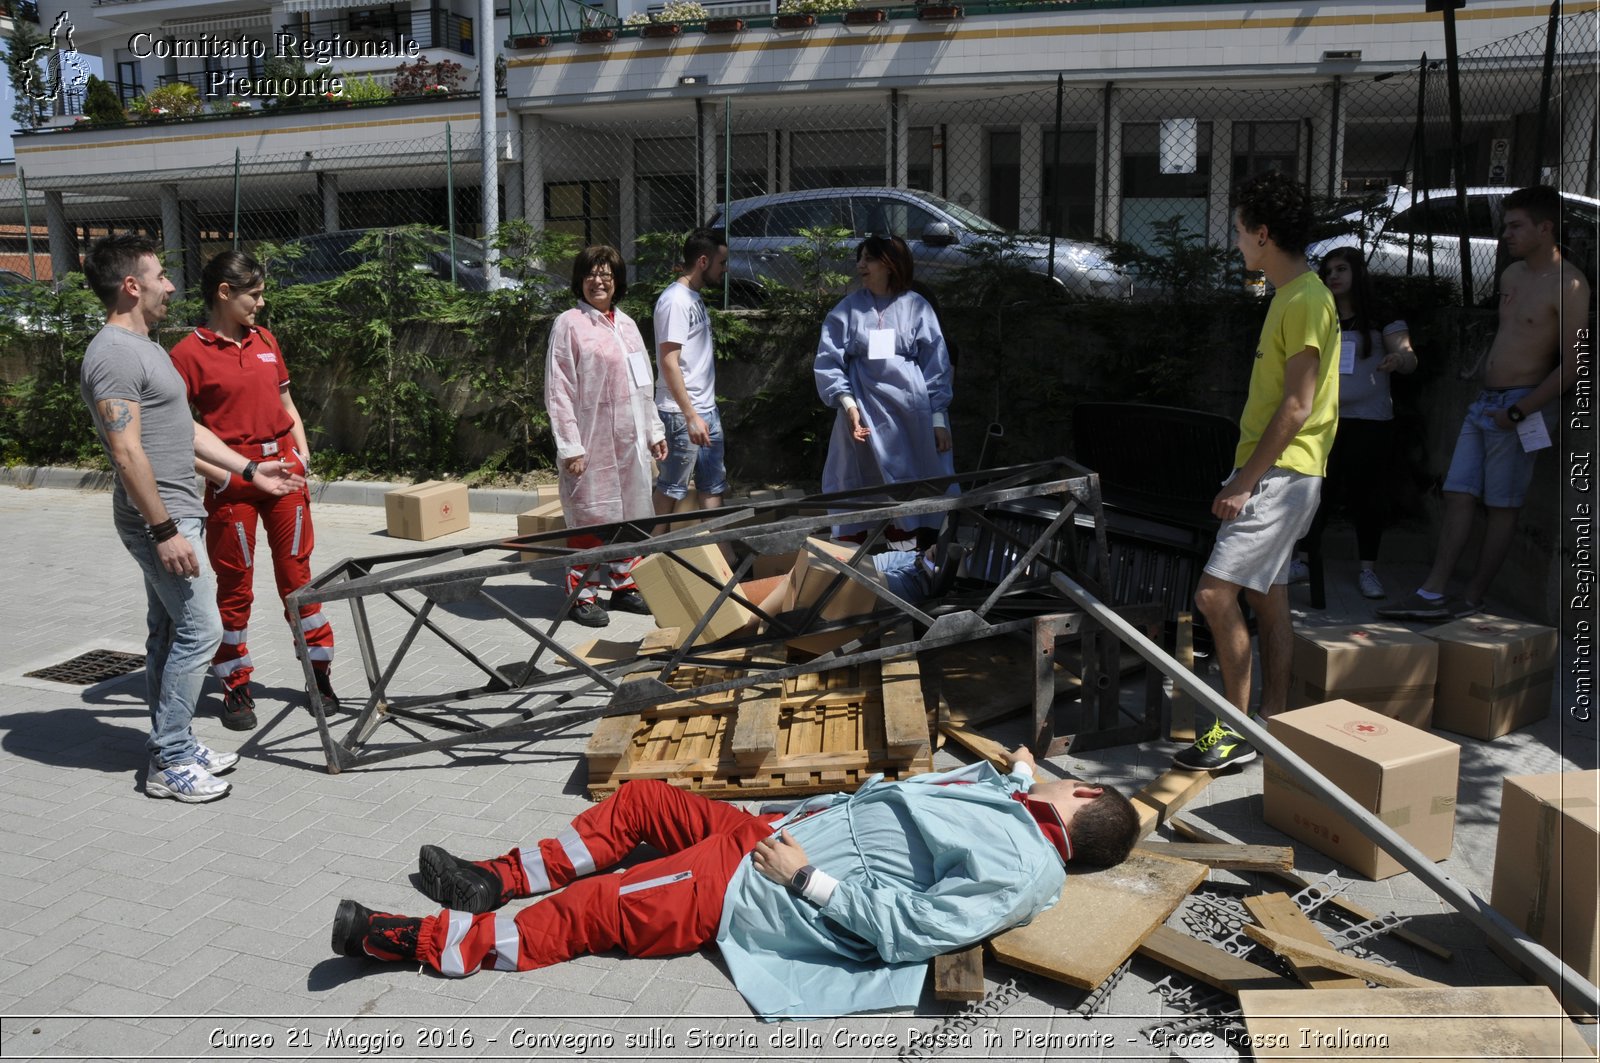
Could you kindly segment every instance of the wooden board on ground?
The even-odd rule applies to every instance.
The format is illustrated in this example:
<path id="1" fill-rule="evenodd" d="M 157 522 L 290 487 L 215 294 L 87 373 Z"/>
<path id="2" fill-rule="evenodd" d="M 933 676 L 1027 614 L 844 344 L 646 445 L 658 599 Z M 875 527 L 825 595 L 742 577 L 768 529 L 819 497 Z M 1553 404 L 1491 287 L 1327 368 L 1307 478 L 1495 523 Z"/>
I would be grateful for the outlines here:
<path id="1" fill-rule="evenodd" d="M 1389 932 L 1392 936 L 1427 952 L 1446 962 L 1454 958 L 1451 950 L 1405 927 L 1399 927 Z M 1184 819 L 1174 819 L 1171 823 L 1174 834 L 1192 841 L 1210 843 L 1227 842 L 1226 838 L 1207 831 Z M 1329 905 L 1362 922 L 1378 918 L 1378 913 L 1336 894 L 1327 900 Z M 1266 874 L 1299 890 L 1310 884 L 1310 880 L 1292 871 L 1271 871 Z"/>
<path id="2" fill-rule="evenodd" d="M 925 712 L 917 712 L 909 691 L 920 690 L 913 659 L 893 664 L 896 683 L 897 717 L 892 728 L 886 724 L 880 667 L 877 661 L 653 706 L 639 713 L 601 718 L 586 751 L 591 797 L 604 797 L 630 779 L 656 778 L 706 796 L 719 798 L 785 796 L 852 790 L 876 772 L 894 780 L 933 770 Z M 714 661 L 678 668 L 669 685 L 685 690 L 742 676 L 750 651 L 721 651 L 707 656 L 728 661 L 725 666 Z M 922 719 L 919 742 L 912 715 Z"/>
<path id="3" fill-rule="evenodd" d="M 1202 863 L 1213 869 L 1254 871 L 1258 872 L 1291 870 L 1294 865 L 1294 852 L 1292 846 L 1253 845 L 1222 843 L 1146 843 L 1137 847 L 1143 850 Z"/>
<path id="4" fill-rule="evenodd" d="M 1385 987 L 1396 988 L 1445 988 L 1442 984 L 1395 968 L 1345 955 L 1328 946 L 1317 946 L 1255 925 L 1245 924 L 1243 930 L 1248 936 L 1295 963 L 1320 966 L 1339 972 L 1359 977 Z"/>
<path id="5" fill-rule="evenodd" d="M 1139 946 L 1139 953 L 1179 972 L 1221 990 L 1237 995 L 1244 989 L 1299 988 L 1294 982 L 1272 970 L 1260 966 L 1206 942 L 1165 926 L 1160 926 Z"/>
<path id="6" fill-rule="evenodd" d="M 1009 749 L 999 742 L 960 726 L 955 725 L 941 724 L 939 731 L 975 757 L 989 761 L 1002 774 L 1008 773 L 1012 763 Z"/>
<path id="7" fill-rule="evenodd" d="M 1131 799 L 1139 816 L 1141 838 L 1145 837 L 1158 826 L 1171 820 L 1174 815 L 1212 782 L 1214 776 L 1209 772 L 1195 772 L 1172 769 L 1165 772 L 1135 794 Z"/>
<path id="8" fill-rule="evenodd" d="M 1088 990 L 1099 985 L 1169 917 L 1181 902 L 1208 874 L 1204 865 L 1148 853 L 1136 853 L 1115 868 L 1068 873 L 1059 903 L 1027 925 L 996 936 L 989 942 L 994 956 L 1010 965 Z"/>
<path id="9" fill-rule="evenodd" d="M 1324 948 L 1332 946 L 1313 921 L 1293 902 L 1287 893 L 1278 892 L 1243 898 L 1243 903 L 1253 918 L 1268 930 Z M 1339 973 L 1320 965 L 1303 963 L 1290 958 L 1288 960 L 1296 975 L 1308 988 L 1320 990 L 1367 989 L 1365 980 Z"/>
<path id="10" fill-rule="evenodd" d="M 1387 1063 L 1436 1063 L 1441 1060 L 1470 1060 L 1474 1063 L 1536 1059 L 1594 1059 L 1594 1052 L 1565 1017 L 1555 996 L 1543 986 L 1367 990 L 1256 990 L 1240 993 L 1240 1002 L 1255 1060 L 1369 1060 Z"/>
<path id="11" fill-rule="evenodd" d="M 981 945 L 974 945 L 966 949 L 937 956 L 933 960 L 934 994 L 936 999 L 950 1001 L 977 1001 L 983 998 L 985 991 Z"/>

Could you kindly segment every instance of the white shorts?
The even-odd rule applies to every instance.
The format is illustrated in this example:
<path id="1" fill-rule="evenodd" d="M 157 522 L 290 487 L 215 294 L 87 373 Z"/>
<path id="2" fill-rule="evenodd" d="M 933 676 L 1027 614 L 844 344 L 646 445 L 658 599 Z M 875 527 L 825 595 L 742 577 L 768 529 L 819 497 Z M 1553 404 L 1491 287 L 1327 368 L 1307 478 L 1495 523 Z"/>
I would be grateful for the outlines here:
<path id="1" fill-rule="evenodd" d="M 1222 523 L 1211 556 L 1205 567 L 1206 574 L 1263 594 L 1274 584 L 1287 584 L 1294 545 L 1309 529 L 1318 509 L 1322 478 L 1274 466 L 1262 478 L 1236 518 Z"/>

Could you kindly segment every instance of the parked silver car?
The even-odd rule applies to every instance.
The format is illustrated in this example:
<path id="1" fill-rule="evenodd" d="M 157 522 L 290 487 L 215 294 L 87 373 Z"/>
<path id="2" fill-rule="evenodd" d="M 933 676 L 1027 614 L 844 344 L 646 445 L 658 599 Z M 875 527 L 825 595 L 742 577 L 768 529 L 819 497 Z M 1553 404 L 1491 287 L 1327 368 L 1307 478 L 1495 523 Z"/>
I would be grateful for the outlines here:
<path id="1" fill-rule="evenodd" d="M 1308 249 L 1308 257 L 1314 264 L 1335 247 L 1358 245 L 1366 256 L 1369 272 L 1375 276 L 1429 276 L 1429 243 L 1432 247 L 1432 276 L 1459 286 L 1461 279 L 1460 236 L 1463 226 L 1454 188 L 1414 192 L 1402 186 L 1390 186 L 1381 199 L 1364 210 L 1350 211 L 1337 220 L 1357 231 L 1315 242 Z M 1465 227 L 1470 246 L 1474 302 L 1481 302 L 1492 297 L 1498 272 L 1507 264 L 1498 251 L 1504 222 L 1503 199 L 1516 189 L 1509 187 L 1468 187 Z M 1571 193 L 1562 193 L 1563 207 L 1559 239 L 1579 266 L 1594 262 L 1597 229 L 1600 225 L 1600 201 Z"/>
<path id="2" fill-rule="evenodd" d="M 1100 246 L 1059 237 L 1056 242 L 1053 275 L 1050 271 L 1048 238 L 1016 234 L 962 206 L 926 192 L 889 188 L 853 188 L 845 187 L 788 192 L 735 200 L 709 220 L 708 227 L 726 229 L 729 249 L 729 279 L 736 301 L 755 301 L 768 281 L 791 287 L 800 283 L 800 266 L 789 250 L 806 242 L 800 230 L 837 229 L 849 231 L 858 240 L 870 235 L 897 235 L 908 241 L 918 283 L 939 283 L 975 261 L 970 252 L 986 241 L 1009 240 L 1007 253 L 1015 263 L 1053 278 L 1066 290 L 1083 295 L 1128 299 L 1132 291 L 1132 277 L 1109 261 Z M 854 277 L 854 262 L 842 261 L 828 266 Z"/>

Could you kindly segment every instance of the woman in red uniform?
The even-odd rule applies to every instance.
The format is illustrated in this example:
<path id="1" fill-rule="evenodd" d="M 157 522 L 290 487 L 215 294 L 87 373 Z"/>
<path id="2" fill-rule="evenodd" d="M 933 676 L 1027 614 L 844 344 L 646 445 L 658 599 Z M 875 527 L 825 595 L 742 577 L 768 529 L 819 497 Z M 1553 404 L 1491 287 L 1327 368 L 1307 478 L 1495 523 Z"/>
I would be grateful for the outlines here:
<path id="1" fill-rule="evenodd" d="M 289 390 L 289 375 L 276 339 L 254 321 L 264 306 L 264 270 L 250 254 L 229 250 L 212 257 L 202 272 L 201 285 L 209 320 L 172 348 L 171 356 L 201 422 L 235 451 L 253 460 L 278 459 L 297 472 L 308 473 L 310 453 L 304 426 Z M 213 672 L 225 685 L 223 723 L 234 730 L 255 728 L 254 701 L 249 684 L 253 668 L 246 635 L 253 598 L 253 564 L 258 516 L 266 531 L 279 596 L 283 599 L 311 581 L 310 560 L 314 542 L 308 490 L 273 497 L 208 462 L 195 463 L 208 482 L 206 496 L 208 553 L 217 581 L 224 636 L 213 662 Z M 329 679 L 334 643 L 332 630 L 319 605 L 308 605 L 290 620 L 304 632 L 317 687 L 328 709 L 338 706 Z"/>

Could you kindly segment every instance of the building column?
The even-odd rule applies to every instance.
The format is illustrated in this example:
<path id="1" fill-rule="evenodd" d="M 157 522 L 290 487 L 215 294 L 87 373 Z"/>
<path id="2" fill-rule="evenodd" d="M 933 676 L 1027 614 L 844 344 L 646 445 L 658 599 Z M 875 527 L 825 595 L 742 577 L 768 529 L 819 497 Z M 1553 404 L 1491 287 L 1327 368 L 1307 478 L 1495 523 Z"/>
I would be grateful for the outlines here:
<path id="1" fill-rule="evenodd" d="M 1109 82 L 1105 88 L 1105 101 L 1102 110 L 1100 141 L 1106 148 L 1097 168 L 1097 186 L 1101 194 L 1097 196 L 1098 230 L 1113 240 L 1120 239 L 1122 190 L 1121 153 L 1122 125 L 1120 95 Z"/>
<path id="2" fill-rule="evenodd" d="M 619 151 L 616 166 L 619 202 L 618 234 L 619 248 L 626 249 L 626 258 L 637 266 L 637 253 L 633 246 L 639 228 L 636 183 L 636 148 L 630 136 Z"/>
<path id="3" fill-rule="evenodd" d="M 318 176 L 321 193 L 322 217 L 322 228 L 324 232 L 333 232 L 341 229 L 338 193 L 338 174 L 333 172 L 320 172 Z"/>
<path id="4" fill-rule="evenodd" d="M 1231 191 L 1235 182 L 1232 171 L 1233 153 L 1232 120 L 1227 118 L 1211 119 L 1212 138 L 1211 149 L 1211 175 L 1208 187 L 1207 231 L 1204 235 L 1208 242 L 1226 247 L 1232 247 Z"/>
<path id="5" fill-rule="evenodd" d="M 523 163 L 522 115 L 510 111 L 505 133 L 510 154 L 501 176 L 504 186 L 504 208 L 507 219 L 523 218 L 525 209 L 523 198 Z"/>
<path id="6" fill-rule="evenodd" d="M 718 205 L 718 165 L 717 144 L 719 129 L 718 117 L 719 107 L 713 100 L 701 99 L 696 101 L 697 132 L 698 136 L 700 176 L 699 183 L 700 199 L 698 216 L 694 222 L 698 225 L 715 212 Z"/>
<path id="7" fill-rule="evenodd" d="M 163 247 L 167 257 L 168 276 L 179 294 L 186 292 L 182 210 L 177 186 L 172 184 L 160 185 L 160 201 Z"/>
<path id="8" fill-rule="evenodd" d="M 1330 140 L 1336 89 L 1331 84 L 1320 87 L 1321 106 L 1309 123 L 1302 123 L 1302 129 L 1310 138 L 1309 173 L 1301 176 L 1314 197 L 1326 193 L 1333 163 Z M 1304 146 L 1301 157 L 1305 157 Z"/>
<path id="9" fill-rule="evenodd" d="M 787 129 L 779 129 L 776 134 L 777 138 L 775 146 L 777 157 L 774 177 L 775 182 L 773 192 L 788 191 L 792 189 L 791 176 L 793 150 L 792 145 L 792 132 Z"/>
<path id="10" fill-rule="evenodd" d="M 522 115 L 521 132 L 522 157 L 520 182 L 521 188 L 522 216 L 536 232 L 542 232 L 545 226 L 545 195 L 544 160 L 541 117 L 536 114 Z"/>
<path id="11" fill-rule="evenodd" d="M 886 109 L 886 135 L 885 162 L 886 184 L 898 188 L 905 188 L 908 182 L 909 124 L 909 107 L 896 90 L 891 90 Z M 978 192 L 975 186 L 974 195 Z"/>
<path id="12" fill-rule="evenodd" d="M 49 248 L 53 277 L 58 279 L 80 268 L 76 232 L 66 216 L 64 205 L 64 192 L 47 190 L 44 194 Z"/>
<path id="13" fill-rule="evenodd" d="M 946 197 L 981 214 L 988 214 L 987 205 L 983 201 L 984 182 L 985 130 L 982 126 L 967 124 L 946 126 L 945 133 L 948 157 L 947 186 Z M 907 171 L 902 167 L 900 174 L 902 185 Z"/>
<path id="14" fill-rule="evenodd" d="M 1045 232 L 1044 175 L 1043 171 L 1047 161 L 1044 155 L 1042 135 L 1045 127 L 1039 123 L 1023 123 L 1018 127 L 1019 139 L 1019 230 L 1025 232 Z"/>
<path id="15" fill-rule="evenodd" d="M 779 161 L 781 157 L 781 143 L 782 133 L 777 130 L 769 130 L 765 135 L 765 175 L 763 191 L 768 194 L 778 192 L 781 187 L 779 179 Z"/>
<path id="16" fill-rule="evenodd" d="M 1331 199 L 1339 197 L 1342 191 L 1348 102 L 1343 91 L 1342 79 L 1336 76 L 1330 94 L 1330 105 L 1332 109 L 1330 116 L 1330 134 L 1327 140 L 1330 156 L 1327 172 L 1328 176 L 1326 194 Z"/>

